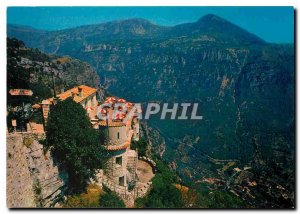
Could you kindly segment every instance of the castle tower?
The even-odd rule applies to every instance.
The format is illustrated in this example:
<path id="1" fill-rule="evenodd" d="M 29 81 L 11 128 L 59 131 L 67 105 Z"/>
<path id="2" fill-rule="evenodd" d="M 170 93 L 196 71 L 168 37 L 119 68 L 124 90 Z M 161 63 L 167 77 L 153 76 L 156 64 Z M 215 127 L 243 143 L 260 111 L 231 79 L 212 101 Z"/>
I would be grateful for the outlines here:
<path id="1" fill-rule="evenodd" d="M 135 140 L 138 139 L 139 131 L 138 120 L 136 120 L 134 116 L 126 115 L 130 110 L 118 118 L 113 118 L 114 107 L 113 106 L 102 111 L 107 116 L 107 120 L 100 120 L 97 124 L 99 129 L 102 133 L 104 139 L 101 139 L 102 143 L 104 147 L 107 151 L 109 155 L 108 159 L 105 165 L 104 174 L 115 184 L 119 186 L 127 187 L 131 182 L 136 182 L 136 168 L 138 157 L 136 150 L 131 150 L 130 147 L 131 140 Z M 128 104 L 129 108 L 133 106 L 133 104 Z M 125 122 L 124 118 L 127 116 L 129 117 Z M 118 99 L 113 98 L 113 102 Z M 111 97 L 106 99 L 111 100 Z"/>
<path id="2" fill-rule="evenodd" d="M 132 136 L 132 129 L 128 133 L 126 130 L 126 126 L 118 122 L 111 122 L 108 126 L 104 125 L 99 127 L 105 134 L 104 148 L 108 151 L 109 156 L 104 170 L 104 174 L 108 176 L 115 184 L 122 186 L 127 186 L 130 179 L 128 175 L 128 170 L 127 166 L 128 160 L 128 153 Z"/>

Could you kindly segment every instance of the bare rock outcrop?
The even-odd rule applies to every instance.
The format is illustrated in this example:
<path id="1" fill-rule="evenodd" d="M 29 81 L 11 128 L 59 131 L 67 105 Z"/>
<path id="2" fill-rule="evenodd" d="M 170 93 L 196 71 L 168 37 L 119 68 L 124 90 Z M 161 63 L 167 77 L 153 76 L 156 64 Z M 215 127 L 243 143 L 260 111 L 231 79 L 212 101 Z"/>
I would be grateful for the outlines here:
<path id="1" fill-rule="evenodd" d="M 7 184 L 7 188 L 6 192 L 7 196 L 7 207 L 10 208 L 36 207 L 34 190 L 33 187 L 33 182 L 29 169 L 28 171 L 28 166 L 25 153 L 26 153 L 26 148 L 23 144 L 21 135 L 8 135 L 7 138 Z"/>
<path id="2" fill-rule="evenodd" d="M 43 147 L 37 140 L 35 136 L 26 134 L 27 135 L 13 134 L 7 137 L 7 193 L 7 206 L 10 207 L 54 207 L 59 200 L 63 196 L 63 192 L 65 187 L 64 182 L 67 178 L 63 179 L 64 174 L 60 173 L 57 166 L 55 166 L 54 162 L 49 152 L 44 151 Z"/>

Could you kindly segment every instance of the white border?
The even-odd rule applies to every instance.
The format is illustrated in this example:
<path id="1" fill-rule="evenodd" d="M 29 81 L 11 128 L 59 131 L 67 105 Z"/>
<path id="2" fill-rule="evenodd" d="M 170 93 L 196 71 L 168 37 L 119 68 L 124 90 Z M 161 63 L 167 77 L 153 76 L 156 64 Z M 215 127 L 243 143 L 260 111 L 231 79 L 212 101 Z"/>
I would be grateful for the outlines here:
<path id="1" fill-rule="evenodd" d="M 1 153 L 0 158 L 0 169 L 1 179 L 0 198 L 1 208 L 0 206 L 1 213 L 6 213 L 10 211 L 6 207 L 6 133 L 5 129 L 6 125 L 6 70 L 6 7 L 9 6 L 293 6 L 298 10 L 300 1 L 292 0 L 234 0 L 230 1 L 222 0 L 154 0 L 148 1 L 126 0 L 80 0 L 82 1 L 74 0 L 34 0 L 0 0 L 0 25 L 1 29 L 0 38 L 0 57 L 1 61 L 0 80 L 0 87 L 1 85 L 0 96 L 1 101 L 0 110 L 0 149 Z M 118 213 L 124 211 L 114 211 L 98 210 L 97 212 L 103 212 Z M 199 212 L 207 212 L 214 213 L 218 211 L 199 210 Z M 148 211 L 146 212 L 160 213 L 165 211 L 155 210 L 153 211 Z M 297 201 L 296 205 L 299 205 L 299 195 L 296 194 Z M 299 99 L 297 99 L 297 110 L 299 110 Z M 296 178 L 300 177 L 298 168 Z M 299 62 L 299 55 L 295 55 L 297 56 L 296 62 Z M 297 86 L 297 94 L 300 94 L 299 88 Z M 297 146 L 297 153 L 299 156 L 299 146 Z M 299 83 L 299 75 L 297 75 L 297 83 Z M 299 22 L 296 22 L 297 26 L 297 30 L 299 27 Z M 300 129 L 297 125 L 297 132 L 298 134 Z M 63 213 L 64 211 L 60 210 L 56 213 Z M 258 211 L 258 213 L 262 213 L 265 211 Z M 300 183 L 297 183 L 296 187 L 298 187 Z M 79 212 L 84 212 L 86 211 L 79 210 Z M 38 210 L 37 212 L 42 212 L 42 210 Z M 299 48 L 297 46 L 297 51 L 298 53 Z M 246 211 L 250 213 L 254 211 Z M 231 209 L 226 212 L 231 212 Z M 240 210 L 235 211 L 240 213 Z M 299 189 L 297 188 L 297 194 Z M 296 164 L 298 165 L 298 160 Z"/>

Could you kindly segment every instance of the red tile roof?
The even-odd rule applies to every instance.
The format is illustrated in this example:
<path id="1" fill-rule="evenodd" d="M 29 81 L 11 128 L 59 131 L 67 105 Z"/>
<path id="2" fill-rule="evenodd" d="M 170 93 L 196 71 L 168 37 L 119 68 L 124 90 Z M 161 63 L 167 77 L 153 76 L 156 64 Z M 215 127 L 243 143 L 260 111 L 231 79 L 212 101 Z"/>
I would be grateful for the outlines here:
<path id="1" fill-rule="evenodd" d="M 75 87 L 64 92 L 56 96 L 61 100 L 64 100 L 70 97 L 72 97 L 73 94 L 74 96 L 73 100 L 78 103 L 79 103 L 96 92 L 97 90 L 98 89 L 94 88 L 84 85 L 79 85 L 81 86 Z M 48 98 L 50 99 L 46 99 L 52 103 L 53 102 L 53 98 Z M 80 88 L 82 90 L 81 95 L 82 96 L 79 96 L 79 92 Z"/>

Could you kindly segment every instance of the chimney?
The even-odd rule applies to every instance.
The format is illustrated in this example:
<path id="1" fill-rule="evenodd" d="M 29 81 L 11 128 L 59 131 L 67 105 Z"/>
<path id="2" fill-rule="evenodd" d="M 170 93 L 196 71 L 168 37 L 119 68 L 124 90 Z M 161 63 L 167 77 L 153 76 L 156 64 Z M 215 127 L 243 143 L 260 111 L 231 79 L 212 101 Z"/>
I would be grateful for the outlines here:
<path id="1" fill-rule="evenodd" d="M 72 98 L 74 98 L 76 94 L 75 92 L 71 92 Z"/>
<path id="2" fill-rule="evenodd" d="M 82 89 L 79 85 L 78 89 L 79 95 L 77 96 L 82 97 Z"/>

